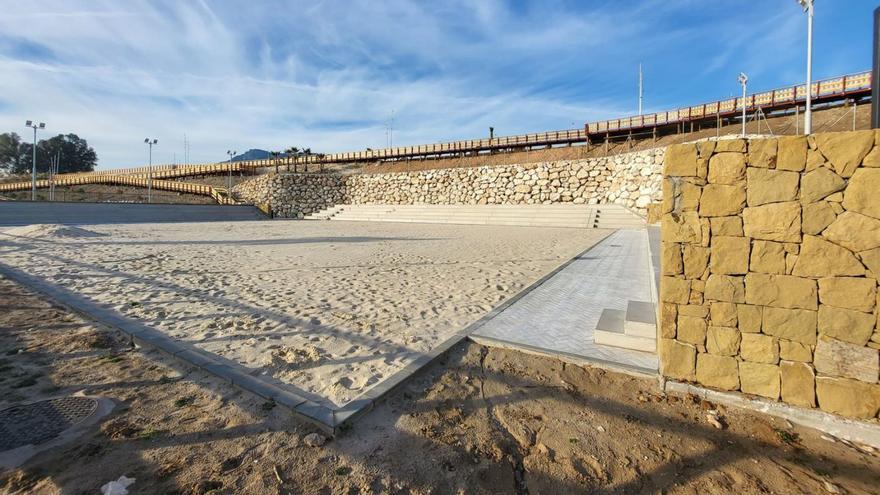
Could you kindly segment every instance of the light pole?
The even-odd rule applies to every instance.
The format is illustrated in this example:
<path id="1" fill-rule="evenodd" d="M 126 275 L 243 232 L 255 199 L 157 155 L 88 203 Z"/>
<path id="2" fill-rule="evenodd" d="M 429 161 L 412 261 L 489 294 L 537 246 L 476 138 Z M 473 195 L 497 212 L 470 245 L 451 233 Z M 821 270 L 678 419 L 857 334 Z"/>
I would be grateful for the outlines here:
<path id="1" fill-rule="evenodd" d="M 738 77 L 738 81 L 742 86 L 742 137 L 745 138 L 746 136 L 746 120 L 747 116 L 746 107 L 746 103 L 747 85 L 748 79 L 747 75 L 743 72 L 741 72 Z"/>
<path id="2" fill-rule="evenodd" d="M 639 67 L 639 72 L 638 76 L 639 84 L 638 112 L 638 116 L 642 116 L 643 112 L 643 82 L 642 65 L 640 62 Z"/>
<path id="3" fill-rule="evenodd" d="M 231 195 L 232 183 L 232 158 L 238 153 L 233 150 L 227 150 L 226 154 L 230 157 L 229 162 L 228 170 L 227 193 L 229 195 Z"/>
<path id="4" fill-rule="evenodd" d="M 806 86 L 806 107 L 804 125 L 804 131 L 805 135 L 811 134 L 812 126 L 811 112 L 812 94 L 812 47 L 813 27 L 814 5 L 814 0 L 797 0 L 803 9 L 807 16 L 807 63 Z"/>
<path id="5" fill-rule="evenodd" d="M 148 182 L 148 203 L 151 203 L 152 177 L 152 146 L 157 145 L 158 141 L 157 139 L 145 138 L 144 143 L 148 145 L 149 149 Z"/>
<path id="6" fill-rule="evenodd" d="M 33 138 L 32 175 L 32 201 L 36 201 L 36 163 L 37 135 L 37 130 L 45 129 L 45 123 L 42 122 L 38 123 L 34 121 L 28 120 L 26 122 L 26 126 L 32 128 L 34 137 Z"/>

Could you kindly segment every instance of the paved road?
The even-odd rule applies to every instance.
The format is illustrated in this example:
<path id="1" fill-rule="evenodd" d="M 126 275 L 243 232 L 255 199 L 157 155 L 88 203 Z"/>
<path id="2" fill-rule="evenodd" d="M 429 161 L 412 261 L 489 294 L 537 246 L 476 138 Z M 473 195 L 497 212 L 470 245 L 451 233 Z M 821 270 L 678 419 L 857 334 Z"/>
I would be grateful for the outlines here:
<path id="1" fill-rule="evenodd" d="M 254 206 L 212 205 L 184 205 L 150 204 L 59 202 L 0 201 L 0 227 L 10 227 L 35 224 L 65 224 L 70 225 L 93 224 L 133 223 L 201 222 L 220 221 L 253 221 L 267 218 Z"/>

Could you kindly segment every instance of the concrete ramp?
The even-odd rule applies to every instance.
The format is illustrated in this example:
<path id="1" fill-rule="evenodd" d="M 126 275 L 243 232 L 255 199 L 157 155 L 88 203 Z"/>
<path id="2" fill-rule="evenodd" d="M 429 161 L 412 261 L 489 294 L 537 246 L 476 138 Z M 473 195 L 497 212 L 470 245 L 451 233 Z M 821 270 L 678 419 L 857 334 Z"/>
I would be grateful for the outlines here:
<path id="1" fill-rule="evenodd" d="M 308 219 L 327 219 L 332 220 L 396 222 L 495 225 L 578 228 L 606 228 L 610 229 L 627 228 L 645 228 L 645 220 L 631 211 L 619 205 L 585 205 L 563 204 L 541 205 L 400 205 L 358 204 L 356 205 L 338 205 L 306 217 Z"/>
<path id="2" fill-rule="evenodd" d="M 255 206 L 218 205 L 142 204 L 114 203 L 50 202 L 36 202 L 2 201 L 0 205 L 0 227 L 11 227 L 35 224 L 64 224 L 68 225 L 93 224 L 142 223 L 197 222 L 228 221 L 253 221 L 267 218 Z"/>

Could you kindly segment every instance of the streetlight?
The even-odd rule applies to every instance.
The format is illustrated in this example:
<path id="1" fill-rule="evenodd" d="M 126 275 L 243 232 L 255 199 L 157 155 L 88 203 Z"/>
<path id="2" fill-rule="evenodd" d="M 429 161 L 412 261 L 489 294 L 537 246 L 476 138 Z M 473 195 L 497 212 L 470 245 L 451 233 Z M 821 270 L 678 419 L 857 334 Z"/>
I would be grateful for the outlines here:
<path id="1" fill-rule="evenodd" d="M 149 150 L 149 155 L 148 178 L 148 203 L 151 203 L 152 177 L 152 146 L 157 145 L 158 141 L 157 139 L 145 138 L 144 143 L 148 144 Z"/>
<path id="2" fill-rule="evenodd" d="M 814 0 L 796 0 L 807 15 L 807 52 L 806 97 L 806 107 L 804 127 L 805 136 L 811 134 L 812 126 L 811 112 L 812 90 L 812 45 L 813 27 L 814 5 Z"/>
<path id="3" fill-rule="evenodd" d="M 238 153 L 233 150 L 227 150 L 226 154 L 230 157 L 228 169 L 227 194 L 231 196 L 232 182 L 232 161 L 233 157 Z"/>
<path id="4" fill-rule="evenodd" d="M 743 72 L 741 72 L 738 77 L 738 81 L 742 86 L 742 137 L 745 138 L 746 136 L 746 120 L 747 116 L 746 111 L 746 99 L 748 76 Z"/>
<path id="5" fill-rule="evenodd" d="M 34 136 L 33 139 L 33 147 L 32 170 L 32 201 L 36 201 L 36 159 L 37 139 L 36 137 L 38 128 L 39 130 L 45 129 L 45 123 L 42 122 L 38 123 L 31 120 L 26 120 L 26 126 L 32 128 Z"/>

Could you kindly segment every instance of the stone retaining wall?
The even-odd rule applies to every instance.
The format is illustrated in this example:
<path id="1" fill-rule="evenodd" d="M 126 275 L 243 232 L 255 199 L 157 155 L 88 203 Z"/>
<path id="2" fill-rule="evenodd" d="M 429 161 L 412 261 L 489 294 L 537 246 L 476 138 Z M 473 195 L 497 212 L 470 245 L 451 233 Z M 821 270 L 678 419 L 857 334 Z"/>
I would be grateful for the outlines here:
<path id="1" fill-rule="evenodd" d="M 774 139 L 721 141 L 671 146 L 667 151 L 663 185 L 661 319 L 659 331 L 661 371 L 667 377 L 722 390 L 736 391 L 861 419 L 876 418 L 880 409 L 880 304 L 878 281 L 880 270 L 880 132 L 860 131 Z"/>
<path id="2" fill-rule="evenodd" d="M 620 204 L 645 215 L 649 204 L 660 200 L 662 166 L 665 149 L 659 148 L 608 157 L 489 167 L 439 169 L 405 173 L 340 175 L 310 174 L 269 174 L 236 186 L 232 189 L 239 198 L 258 203 L 267 203 L 278 216 L 301 217 L 335 204 L 542 204 L 565 203 L 596 204 Z"/>
<path id="3" fill-rule="evenodd" d="M 259 205 L 266 205 L 274 215 L 285 218 L 298 218 L 334 205 L 348 202 L 345 185 L 347 177 L 333 174 L 268 173 L 244 182 L 233 187 L 233 193 L 237 198 Z"/>

